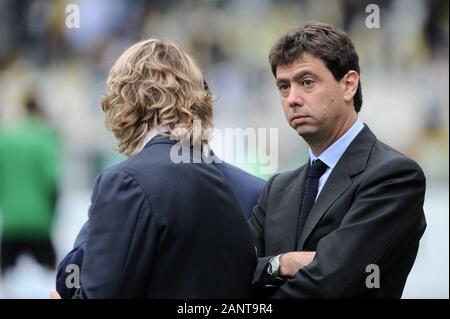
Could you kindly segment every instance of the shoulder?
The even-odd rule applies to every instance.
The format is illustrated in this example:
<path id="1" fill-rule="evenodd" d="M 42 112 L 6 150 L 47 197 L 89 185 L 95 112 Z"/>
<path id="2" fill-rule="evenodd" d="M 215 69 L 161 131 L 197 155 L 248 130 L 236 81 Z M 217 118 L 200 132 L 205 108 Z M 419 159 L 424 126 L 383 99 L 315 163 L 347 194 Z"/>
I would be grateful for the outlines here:
<path id="1" fill-rule="evenodd" d="M 393 148 L 377 140 L 372 149 L 365 168 L 362 172 L 354 177 L 358 190 L 357 192 L 363 194 L 367 193 L 375 194 L 377 189 L 380 192 L 389 192 L 392 194 L 398 194 L 402 192 L 412 193 L 415 189 L 420 194 L 424 193 L 426 186 L 426 179 L 423 171 L 417 162 L 410 158 L 402 154 Z"/>
<path id="2" fill-rule="evenodd" d="M 97 201 L 100 196 L 104 199 L 115 200 L 120 195 L 122 199 L 126 199 L 128 195 L 134 198 L 139 197 L 145 198 L 146 194 L 140 184 L 132 174 L 128 170 L 128 165 L 123 162 L 109 168 L 97 175 L 94 183 L 91 202 L 93 203 Z"/>
<path id="3" fill-rule="evenodd" d="M 151 152 L 147 149 L 135 155 L 129 157 L 123 161 L 104 170 L 97 178 L 95 184 L 98 184 L 105 180 L 111 181 L 113 179 L 124 179 L 126 180 L 131 179 L 137 182 L 142 182 L 142 176 L 150 174 L 156 179 L 162 174 L 166 173 L 168 169 L 173 168 L 174 164 L 171 163 L 169 157 L 165 158 L 166 153 L 156 152 Z"/>
<path id="4" fill-rule="evenodd" d="M 273 175 L 266 183 L 262 192 L 266 197 L 269 193 L 275 195 L 277 194 L 284 193 L 295 185 L 296 181 L 298 180 L 299 176 L 306 166 L 306 164 L 296 169 Z"/>
<path id="5" fill-rule="evenodd" d="M 377 140 L 372 151 L 371 155 L 369 159 L 368 167 L 370 171 L 376 171 L 380 174 L 390 174 L 395 173 L 400 174 L 406 172 L 416 175 L 422 179 L 425 179 L 423 171 L 419 164 L 415 161 L 386 144 L 378 140 Z"/>
<path id="6" fill-rule="evenodd" d="M 306 166 L 306 164 L 298 168 L 284 172 L 275 175 L 271 178 L 272 180 L 272 186 L 282 188 L 293 183 L 298 179 L 300 174 L 304 169 Z"/>
<path id="7" fill-rule="evenodd" d="M 224 175 L 230 179 L 247 184 L 259 189 L 264 188 L 265 180 L 251 174 L 237 167 L 224 162 L 221 163 L 217 163 L 215 164 L 218 169 L 222 171 Z"/>

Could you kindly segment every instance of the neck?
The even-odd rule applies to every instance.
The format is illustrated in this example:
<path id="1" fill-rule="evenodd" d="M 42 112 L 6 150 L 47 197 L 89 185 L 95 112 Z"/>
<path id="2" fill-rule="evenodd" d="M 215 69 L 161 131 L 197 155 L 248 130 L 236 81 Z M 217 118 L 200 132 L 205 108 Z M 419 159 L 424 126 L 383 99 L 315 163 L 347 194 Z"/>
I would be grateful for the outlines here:
<path id="1" fill-rule="evenodd" d="M 326 138 L 318 140 L 317 142 L 312 142 L 308 143 L 312 151 L 315 156 L 319 156 L 330 146 L 335 142 L 351 128 L 357 119 L 357 114 L 353 112 L 353 115 L 347 118 L 347 120 L 338 128 L 328 136 Z"/>

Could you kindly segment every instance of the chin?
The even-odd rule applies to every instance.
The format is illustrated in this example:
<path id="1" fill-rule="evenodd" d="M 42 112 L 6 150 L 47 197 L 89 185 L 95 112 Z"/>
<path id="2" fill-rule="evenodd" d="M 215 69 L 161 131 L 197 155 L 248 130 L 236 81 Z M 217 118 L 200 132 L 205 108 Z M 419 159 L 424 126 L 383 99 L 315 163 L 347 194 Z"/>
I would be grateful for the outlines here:
<path id="1" fill-rule="evenodd" d="M 301 137 L 306 138 L 314 136 L 317 134 L 317 130 L 311 127 L 303 126 L 298 126 L 295 130 Z"/>

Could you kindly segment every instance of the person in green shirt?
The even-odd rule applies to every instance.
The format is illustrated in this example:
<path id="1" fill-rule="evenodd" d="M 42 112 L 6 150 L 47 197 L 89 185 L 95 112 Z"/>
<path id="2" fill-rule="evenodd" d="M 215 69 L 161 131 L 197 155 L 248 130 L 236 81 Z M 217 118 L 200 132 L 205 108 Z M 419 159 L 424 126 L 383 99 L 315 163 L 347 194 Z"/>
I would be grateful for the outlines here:
<path id="1" fill-rule="evenodd" d="M 38 263 L 49 269 L 54 269 L 56 265 L 55 251 L 50 237 L 58 191 L 59 143 L 57 134 L 46 121 L 35 99 L 31 98 L 26 103 L 26 116 L 16 125 L 0 129 L 0 216 L 2 228 L 1 233 L 1 272 L 2 276 L 7 269 L 15 265 L 17 259 L 20 255 L 28 253 L 34 257 Z"/>

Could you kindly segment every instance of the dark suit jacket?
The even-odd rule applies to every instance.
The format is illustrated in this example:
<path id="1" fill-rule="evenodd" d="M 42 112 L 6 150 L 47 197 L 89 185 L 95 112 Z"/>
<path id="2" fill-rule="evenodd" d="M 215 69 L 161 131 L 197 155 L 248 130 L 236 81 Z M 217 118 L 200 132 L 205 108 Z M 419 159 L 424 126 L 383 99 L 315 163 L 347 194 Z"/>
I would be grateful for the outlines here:
<path id="1" fill-rule="evenodd" d="M 250 219 L 253 209 L 256 205 L 259 198 L 262 190 L 265 184 L 264 180 L 248 173 L 238 168 L 227 163 L 221 162 L 213 163 L 223 174 L 225 178 L 230 184 L 235 193 L 244 212 L 247 219 Z"/>
<path id="2" fill-rule="evenodd" d="M 277 289 L 261 288 L 259 281 L 271 256 L 295 250 L 297 225 L 306 172 L 306 165 L 296 170 L 274 176 L 267 182 L 249 223 L 257 246 L 259 259 L 254 281 L 256 292 L 260 296 L 265 294 L 277 298 L 334 298 L 357 297 L 382 298 L 400 298 L 408 275 L 414 262 L 418 249 L 419 241 L 426 227 L 423 209 L 425 186 L 425 177 L 420 167 L 413 161 L 376 139 L 375 135 L 366 126 L 352 142 L 339 161 L 330 175 L 309 215 L 298 243 L 299 251 L 316 251 L 316 256 L 310 264 L 299 271 L 293 279 L 289 279 Z M 366 267 L 371 264 L 376 264 L 380 271 L 380 288 L 366 288 L 366 278 L 374 272 L 366 272 Z"/>
<path id="3" fill-rule="evenodd" d="M 228 181 L 237 197 L 242 208 L 245 214 L 246 218 L 250 218 L 253 209 L 256 204 L 265 183 L 265 181 L 246 172 L 234 166 L 224 163 L 213 163 L 218 170 L 223 173 L 224 177 Z M 66 278 L 72 272 L 66 270 L 68 265 L 76 265 L 81 269 L 89 225 L 89 221 L 87 221 L 77 236 L 74 247 L 64 258 L 59 265 L 56 280 L 56 287 L 58 292 L 62 298 L 71 298 L 75 291 L 74 287 L 71 289 L 66 286 Z"/>
<path id="4" fill-rule="evenodd" d="M 163 137 L 157 137 L 148 143 L 142 152 L 105 172 L 97 178 L 94 189 L 81 272 L 81 288 L 76 291 L 74 298 L 240 298 L 249 296 L 252 277 L 256 262 L 255 251 L 245 217 L 233 190 L 222 174 L 214 165 L 205 163 L 187 164 L 173 164 L 169 156 L 171 147 L 175 142 Z"/>

